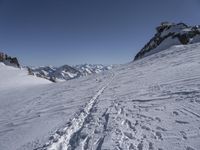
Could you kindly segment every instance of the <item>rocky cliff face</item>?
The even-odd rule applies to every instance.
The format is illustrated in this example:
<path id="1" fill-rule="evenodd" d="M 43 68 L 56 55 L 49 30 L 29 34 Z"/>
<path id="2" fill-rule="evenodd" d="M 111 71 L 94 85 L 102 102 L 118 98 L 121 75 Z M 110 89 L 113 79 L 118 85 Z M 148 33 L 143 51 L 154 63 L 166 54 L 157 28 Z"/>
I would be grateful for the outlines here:
<path id="1" fill-rule="evenodd" d="M 0 62 L 2 62 L 7 65 L 17 67 L 19 68 L 20 66 L 18 59 L 15 57 L 8 56 L 8 55 L 2 52 L 0 52 Z"/>
<path id="2" fill-rule="evenodd" d="M 161 25 L 156 28 L 156 32 L 157 31 L 153 38 L 147 43 L 135 57 L 134 60 L 137 60 L 144 57 L 166 49 L 174 45 L 178 45 L 182 44 L 184 45 L 192 43 L 200 42 L 200 26 L 189 26 L 183 23 L 178 23 L 178 24 L 166 22 L 162 22 Z"/>

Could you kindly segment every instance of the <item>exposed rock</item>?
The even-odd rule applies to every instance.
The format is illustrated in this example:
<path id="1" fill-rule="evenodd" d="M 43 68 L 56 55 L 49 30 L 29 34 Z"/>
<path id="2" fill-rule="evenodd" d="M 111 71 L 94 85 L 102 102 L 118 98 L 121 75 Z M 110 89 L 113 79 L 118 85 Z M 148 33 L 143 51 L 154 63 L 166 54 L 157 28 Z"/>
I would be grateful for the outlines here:
<path id="1" fill-rule="evenodd" d="M 183 23 L 178 23 L 178 24 L 166 22 L 162 22 L 161 25 L 156 28 L 156 32 L 157 31 L 153 38 L 147 43 L 135 57 L 134 60 L 136 60 L 152 54 L 168 48 L 171 46 L 176 45 L 182 44 L 184 45 L 196 42 L 200 42 L 200 37 L 198 38 L 195 37 L 200 36 L 200 27 L 198 26 L 191 27 Z M 199 40 L 194 40 L 195 38 Z"/>
<path id="2" fill-rule="evenodd" d="M 0 62 L 2 62 L 7 65 L 17 67 L 19 68 L 20 66 L 18 59 L 15 57 L 11 57 L 6 54 L 2 52 L 0 52 Z"/>

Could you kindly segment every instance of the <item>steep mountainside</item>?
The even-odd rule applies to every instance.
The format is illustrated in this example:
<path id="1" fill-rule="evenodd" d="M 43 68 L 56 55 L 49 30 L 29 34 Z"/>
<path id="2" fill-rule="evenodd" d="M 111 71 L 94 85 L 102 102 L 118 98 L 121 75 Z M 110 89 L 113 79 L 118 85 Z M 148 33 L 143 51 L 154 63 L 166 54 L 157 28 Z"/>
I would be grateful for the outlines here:
<path id="1" fill-rule="evenodd" d="M 180 45 L 180 44 L 184 45 L 193 43 L 200 42 L 200 26 L 189 26 L 183 23 L 177 23 L 179 24 L 164 22 L 162 24 L 156 28 L 156 32 L 157 31 L 153 38 L 149 41 L 135 57 L 134 60 L 137 60 L 144 57 L 168 48 L 171 46 L 176 45 Z"/>

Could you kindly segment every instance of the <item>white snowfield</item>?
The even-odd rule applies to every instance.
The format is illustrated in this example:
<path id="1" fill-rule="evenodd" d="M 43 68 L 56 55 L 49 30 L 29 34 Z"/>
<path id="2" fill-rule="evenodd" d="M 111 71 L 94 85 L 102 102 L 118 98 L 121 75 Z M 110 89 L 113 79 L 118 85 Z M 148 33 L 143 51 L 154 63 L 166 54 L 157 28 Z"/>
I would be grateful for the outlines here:
<path id="1" fill-rule="evenodd" d="M 100 74 L 76 79 L 61 83 L 41 85 L 24 89 L 20 88 L 7 91 L 5 90 L 0 91 L 0 149 L 4 150 L 98 150 L 102 149 L 111 150 L 200 150 L 200 43 L 184 46 L 175 46 L 137 61 L 130 63 Z"/>
<path id="2" fill-rule="evenodd" d="M 28 75 L 28 71 L 26 69 L 22 68 L 21 69 L 10 66 L 8 66 L 0 62 L 0 90 L 9 90 L 15 88 L 28 87 L 38 85 L 51 83 L 50 81 L 40 78 L 39 78 L 32 76 Z"/>

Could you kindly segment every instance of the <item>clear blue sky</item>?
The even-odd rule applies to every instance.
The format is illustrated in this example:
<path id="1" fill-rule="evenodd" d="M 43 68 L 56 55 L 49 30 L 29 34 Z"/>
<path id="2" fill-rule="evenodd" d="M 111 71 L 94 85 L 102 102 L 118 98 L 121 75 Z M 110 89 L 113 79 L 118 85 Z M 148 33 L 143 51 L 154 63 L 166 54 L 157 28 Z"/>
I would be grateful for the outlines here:
<path id="1" fill-rule="evenodd" d="M 191 25 L 196 25 L 200 24 L 200 0 L 0 0 L 0 51 L 3 51 L 13 56 L 17 56 L 23 64 L 28 65 L 49 65 L 49 64 L 58 66 L 64 64 L 98 63 L 107 64 L 116 64 L 130 62 L 134 57 L 134 56 L 155 33 L 155 27 L 159 25 L 161 21 L 180 22 L 184 22 Z"/>

